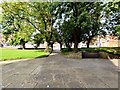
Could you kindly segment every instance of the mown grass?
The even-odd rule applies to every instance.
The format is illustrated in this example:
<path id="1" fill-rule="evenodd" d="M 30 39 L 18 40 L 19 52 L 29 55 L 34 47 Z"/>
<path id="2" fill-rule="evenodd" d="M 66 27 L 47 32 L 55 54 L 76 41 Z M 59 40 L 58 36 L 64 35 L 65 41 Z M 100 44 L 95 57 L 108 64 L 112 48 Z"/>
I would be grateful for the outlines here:
<path id="1" fill-rule="evenodd" d="M 48 56 L 50 54 L 48 52 L 44 52 L 44 50 L 25 50 L 15 49 L 1 48 L 0 51 L 0 55 L 1 53 L 0 58 L 1 56 L 0 60 L 7 60 L 16 59 L 20 59 L 33 58 L 39 58 Z"/>

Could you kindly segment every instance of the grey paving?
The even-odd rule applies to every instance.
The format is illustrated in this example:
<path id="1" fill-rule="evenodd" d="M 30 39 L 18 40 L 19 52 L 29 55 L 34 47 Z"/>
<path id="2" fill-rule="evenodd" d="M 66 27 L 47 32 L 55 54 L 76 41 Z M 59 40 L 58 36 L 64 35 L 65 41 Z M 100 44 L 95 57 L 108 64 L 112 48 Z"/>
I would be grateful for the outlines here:
<path id="1" fill-rule="evenodd" d="M 60 54 L 58 53 L 54 53 L 50 56 L 45 58 L 41 58 L 29 60 L 19 60 L 14 62 L 8 61 L 8 63 L 5 62 L 0 62 L 1 63 L 2 63 L 2 87 L 5 88 L 118 88 L 118 60 L 114 60 L 98 59 L 74 59 L 66 58 Z"/>

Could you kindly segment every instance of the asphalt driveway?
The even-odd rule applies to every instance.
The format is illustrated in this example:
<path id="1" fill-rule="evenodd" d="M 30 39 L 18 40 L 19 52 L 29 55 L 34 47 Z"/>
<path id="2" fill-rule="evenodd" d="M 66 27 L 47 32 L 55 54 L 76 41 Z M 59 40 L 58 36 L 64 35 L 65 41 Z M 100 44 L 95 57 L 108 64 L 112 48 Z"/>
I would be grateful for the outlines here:
<path id="1" fill-rule="evenodd" d="M 21 60 L 1 62 L 0 63 L 2 66 L 2 88 L 118 88 L 118 71 L 119 73 L 118 66 L 118 61 L 117 59 L 113 60 L 99 59 L 72 59 L 63 57 L 61 54 L 57 53 L 54 53 L 50 56 L 45 58 L 41 58 L 29 60 Z"/>

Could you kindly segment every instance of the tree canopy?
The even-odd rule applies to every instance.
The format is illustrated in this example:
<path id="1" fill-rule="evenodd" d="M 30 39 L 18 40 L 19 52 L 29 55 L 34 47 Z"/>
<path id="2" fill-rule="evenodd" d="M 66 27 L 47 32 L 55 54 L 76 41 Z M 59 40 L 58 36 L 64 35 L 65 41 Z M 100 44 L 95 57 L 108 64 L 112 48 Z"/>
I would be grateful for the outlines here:
<path id="1" fill-rule="evenodd" d="M 74 50 L 77 51 L 78 49 L 78 44 L 81 42 L 86 42 L 88 48 L 91 41 L 96 35 L 104 35 L 110 32 L 114 33 L 119 36 L 119 32 L 120 16 L 120 2 L 110 2 L 106 3 L 100 2 L 13 2 L 5 2 L 1 4 L 2 8 L 2 18 L 1 22 L 2 30 L 3 34 L 6 36 L 6 40 L 10 36 L 12 36 L 11 44 L 16 45 L 22 45 L 24 49 L 25 47 L 25 43 L 32 40 L 36 45 L 36 49 L 42 41 L 46 41 L 48 46 L 45 48 L 48 49 L 49 45 L 53 50 L 53 46 L 54 42 L 59 42 L 62 49 L 62 44 L 65 44 L 67 48 L 71 48 L 71 44 L 74 43 Z M 37 33 L 34 36 L 32 39 L 33 33 Z M 40 32 L 38 33 L 35 32 Z"/>

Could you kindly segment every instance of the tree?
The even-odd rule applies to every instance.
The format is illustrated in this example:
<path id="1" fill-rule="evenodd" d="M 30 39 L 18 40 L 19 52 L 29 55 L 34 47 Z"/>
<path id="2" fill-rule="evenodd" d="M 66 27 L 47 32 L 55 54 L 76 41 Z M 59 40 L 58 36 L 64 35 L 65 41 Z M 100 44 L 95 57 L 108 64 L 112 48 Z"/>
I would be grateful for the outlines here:
<path id="1" fill-rule="evenodd" d="M 35 44 L 35 48 L 39 48 L 37 47 L 41 44 L 39 43 L 44 43 L 44 40 L 42 34 L 38 33 L 37 32 L 34 36 L 33 34 L 33 37 L 31 41 Z"/>
<path id="2" fill-rule="evenodd" d="M 53 27 L 52 28 L 53 23 L 53 19 L 54 20 L 52 16 L 51 9 L 51 3 L 45 2 L 46 3 L 32 2 L 26 3 L 28 2 L 23 2 L 7 3 L 6 2 L 2 4 L 3 12 L 3 17 L 4 17 L 2 21 L 3 25 L 2 23 L 3 28 L 3 32 L 7 32 L 6 35 L 8 35 L 13 34 L 14 38 L 13 40 L 16 42 L 16 44 L 21 44 L 19 43 L 18 42 L 22 42 L 26 43 L 26 40 L 30 40 L 31 35 L 37 30 L 38 31 L 42 34 L 43 34 L 46 41 L 51 44 L 52 35 L 52 31 Z M 28 29 L 30 33 L 31 34 L 26 34 L 26 36 L 25 34 Z M 22 27 L 24 26 L 24 22 L 27 23 L 25 24 L 30 26 L 28 26 Z M 23 34 L 24 35 L 27 37 L 23 38 Z M 29 39 L 25 39 L 25 38 L 29 38 Z M 17 42 L 17 40 L 19 41 Z M 12 44 L 14 44 L 13 42 Z M 22 31 L 24 32 L 21 32 Z"/>
<path id="3" fill-rule="evenodd" d="M 58 19 L 62 19 L 63 22 L 64 20 L 62 27 L 62 31 L 67 34 L 65 38 L 67 38 L 67 39 L 65 42 L 68 42 L 69 40 L 74 43 L 74 50 L 77 51 L 78 47 L 78 43 L 81 42 L 81 37 L 80 39 L 81 33 L 81 22 L 82 22 L 79 17 L 80 17 L 81 14 L 87 3 L 83 3 L 79 2 L 80 3 L 72 2 L 67 2 L 63 3 L 58 3 L 57 8 L 56 6 L 56 10 L 58 18 Z M 67 36 L 68 37 L 70 38 L 68 40 Z M 68 26 L 68 31 L 67 29 Z M 68 45 L 67 43 L 65 44 Z M 71 25 L 73 26 L 70 26 Z"/>
<path id="4" fill-rule="evenodd" d="M 12 44 L 16 45 L 18 44 L 22 44 L 24 49 L 25 44 L 29 41 L 34 32 L 39 31 L 39 34 L 34 35 L 34 43 L 36 43 L 36 48 L 43 40 L 47 42 L 46 50 L 47 48 L 48 50 L 49 46 L 53 49 L 53 45 L 56 40 L 59 44 L 60 42 L 60 46 L 62 49 L 62 44 L 65 43 L 67 48 L 71 48 L 72 43 L 74 43 L 74 51 L 77 52 L 78 50 L 78 44 L 83 41 L 87 42 L 87 46 L 88 48 L 91 41 L 96 35 L 101 34 L 105 34 L 105 30 L 103 29 L 108 29 L 112 31 L 110 28 L 115 29 L 114 25 L 116 25 L 120 23 L 119 18 L 120 10 L 119 8 L 120 4 L 119 2 L 111 3 L 104 4 L 100 2 L 53 2 L 55 3 L 47 2 L 42 3 L 36 2 L 17 2 L 13 3 L 4 3 L 2 4 L 3 12 L 3 17 L 1 25 L 2 25 L 3 33 L 6 37 L 7 39 L 11 34 L 14 38 L 12 40 Z M 101 23 L 102 19 L 106 19 L 104 23 Z M 117 31 L 113 30 L 114 32 L 118 32 L 118 29 L 115 30 Z"/>
<path id="5" fill-rule="evenodd" d="M 120 26 L 116 26 L 115 29 L 114 35 L 118 36 L 119 40 L 120 38 Z"/>
<path id="6" fill-rule="evenodd" d="M 91 5 L 88 5 L 90 6 L 86 8 L 86 12 L 84 12 L 83 16 L 86 20 L 82 23 L 83 31 L 84 29 L 83 34 L 83 41 L 86 41 L 87 47 L 88 49 L 89 47 L 89 45 L 92 39 L 96 36 L 100 34 L 106 34 L 106 33 L 102 28 L 101 30 L 102 24 L 101 25 L 102 12 L 105 5 L 103 3 L 97 2 L 95 3 L 91 3 Z"/>
<path id="7" fill-rule="evenodd" d="M 112 34 L 120 36 L 119 35 L 117 29 L 118 27 L 119 29 L 120 21 L 120 1 L 117 2 L 110 2 L 106 3 L 106 6 L 104 10 L 104 15 L 105 21 L 104 26 L 107 31 L 107 34 L 111 35 L 110 34 L 114 35 Z"/>
<path id="8" fill-rule="evenodd" d="M 74 23 L 71 22 L 73 21 L 67 20 L 69 21 L 64 21 L 60 27 L 59 30 L 61 30 L 62 34 L 62 38 L 67 48 L 70 50 L 72 45 L 73 40 L 72 33 L 74 29 L 73 30 Z"/>
<path id="9" fill-rule="evenodd" d="M 38 26 L 41 28 L 37 31 L 40 31 L 42 35 L 43 34 L 44 34 L 44 38 L 47 43 L 46 50 L 48 50 L 48 48 L 50 45 L 53 51 L 53 48 L 54 40 L 52 40 L 53 36 L 53 31 L 54 33 L 53 29 L 54 31 L 53 25 L 55 21 L 56 18 L 55 18 L 52 8 L 52 3 L 44 2 L 45 3 L 33 2 L 35 3 L 31 3 L 30 6 L 32 6 L 34 14 L 33 12 L 33 15 L 39 22 L 41 26 Z"/>
<path id="10" fill-rule="evenodd" d="M 30 42 L 30 38 L 34 30 L 30 24 L 28 23 L 23 22 L 25 23 L 23 24 L 21 24 L 18 32 L 14 32 L 12 40 L 11 40 L 13 45 L 22 45 L 22 48 L 25 48 L 25 42 L 26 44 L 29 40 Z"/>
<path id="11" fill-rule="evenodd" d="M 43 17 L 42 19 L 43 15 L 42 14 L 38 15 L 38 14 L 40 11 L 39 12 L 35 11 L 34 7 L 35 8 L 34 4 L 37 4 L 35 3 L 30 3 L 22 2 L 8 3 L 4 2 L 6 3 L 2 3 L 3 12 L 2 16 L 3 15 L 2 21 L 1 26 L 2 24 L 3 33 L 6 37 L 6 40 L 11 35 L 13 36 L 12 43 L 12 44 L 17 45 L 22 44 L 25 49 L 25 43 L 29 41 L 32 34 L 34 32 L 37 30 L 38 30 L 42 33 L 44 31 L 43 27 L 44 29 Z M 32 6 L 33 4 L 34 8 Z M 39 4 L 41 4 L 40 2 Z M 35 16 L 36 15 L 38 16 Z"/>
<path id="12" fill-rule="evenodd" d="M 104 31 L 100 30 L 100 25 L 101 25 L 100 23 L 101 13 L 103 9 L 104 5 L 101 4 L 103 3 L 98 2 L 94 3 L 96 2 L 78 2 L 80 3 L 72 2 L 67 2 L 65 3 L 59 3 L 56 8 L 58 13 L 57 14 L 59 18 L 60 20 L 61 18 L 61 22 L 63 22 L 61 26 L 61 30 L 63 33 L 64 38 L 66 38 L 68 42 L 73 42 L 74 44 L 74 50 L 77 51 L 78 47 L 78 43 L 82 41 L 87 41 L 87 47 L 89 47 L 90 42 L 94 36 L 98 35 L 98 32 L 102 32 Z"/>
<path id="13" fill-rule="evenodd" d="M 11 41 L 11 44 L 16 45 L 22 45 L 22 48 L 25 48 L 25 43 L 27 43 L 29 41 L 33 31 L 35 30 L 30 23 L 27 22 L 26 19 L 21 18 L 25 16 L 25 18 L 26 18 L 24 10 L 22 10 L 23 8 L 27 10 L 27 3 L 4 3 L 2 4 L 3 12 L 3 17 L 2 24 L 3 34 L 7 36 L 9 36 L 12 35 L 13 37 Z M 8 38 L 10 37 L 6 37 Z"/>

